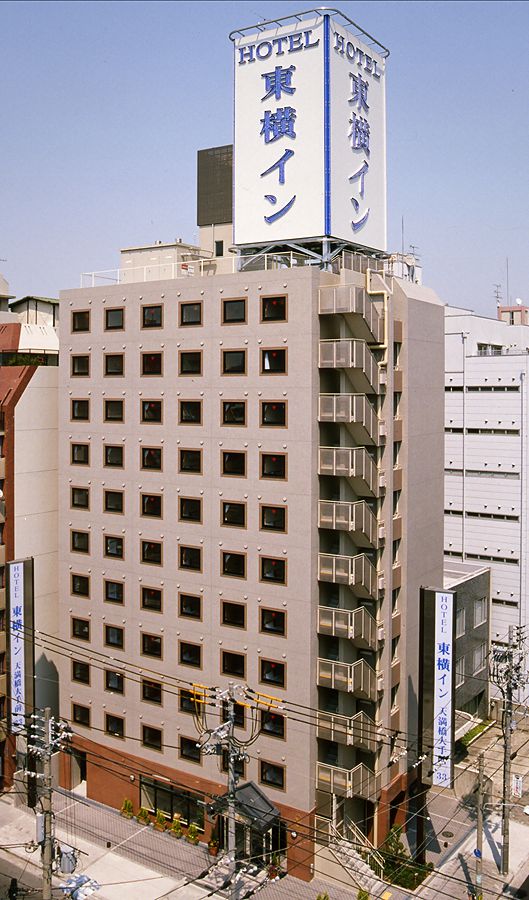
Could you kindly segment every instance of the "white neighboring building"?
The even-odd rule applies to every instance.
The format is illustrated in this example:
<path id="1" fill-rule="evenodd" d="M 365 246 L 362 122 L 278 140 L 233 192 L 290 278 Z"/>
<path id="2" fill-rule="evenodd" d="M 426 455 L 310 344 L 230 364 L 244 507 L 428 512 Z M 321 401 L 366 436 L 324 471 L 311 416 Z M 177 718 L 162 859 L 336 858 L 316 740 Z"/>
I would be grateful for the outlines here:
<path id="1" fill-rule="evenodd" d="M 528 509 L 529 325 L 515 323 L 527 321 L 527 307 L 499 307 L 497 320 L 478 315 L 469 310 L 445 307 L 446 358 L 445 369 L 445 555 L 447 561 L 461 560 L 490 566 L 492 573 L 491 595 L 492 599 L 491 640 L 500 643 L 507 641 L 509 625 L 529 624 L 528 561 L 527 557 Z"/>

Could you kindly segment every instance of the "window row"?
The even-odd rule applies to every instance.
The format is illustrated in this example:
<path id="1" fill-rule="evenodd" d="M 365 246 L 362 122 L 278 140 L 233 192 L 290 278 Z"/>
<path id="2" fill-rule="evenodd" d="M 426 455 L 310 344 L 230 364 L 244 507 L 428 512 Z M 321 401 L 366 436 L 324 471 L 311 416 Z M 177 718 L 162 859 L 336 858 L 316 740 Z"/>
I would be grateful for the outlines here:
<path id="1" fill-rule="evenodd" d="M 283 295 L 260 296 L 260 323 L 277 322 L 287 321 L 287 297 Z M 221 299 L 220 322 L 225 325 L 247 324 L 247 315 L 248 301 L 246 297 Z M 178 301 L 178 321 L 180 327 L 199 326 L 203 325 L 203 301 Z M 152 304 L 140 306 L 140 328 L 145 329 L 164 328 L 164 304 Z M 105 308 L 103 323 L 105 331 L 121 331 L 125 329 L 126 307 L 116 306 Z M 91 331 L 91 310 L 78 310 L 71 313 L 71 333 L 85 333 Z"/>
<path id="2" fill-rule="evenodd" d="M 287 427 L 287 401 L 269 400 L 259 400 L 259 427 Z M 177 421 L 178 425 L 203 425 L 203 400 L 182 400 L 178 399 Z M 140 400 L 140 423 L 145 424 L 163 424 L 163 400 L 148 400 Z M 125 399 L 104 399 L 103 404 L 103 420 L 108 423 L 121 423 L 125 421 Z M 221 424 L 246 424 L 246 403 L 241 401 L 239 409 L 231 400 L 223 404 Z M 90 400 L 86 398 L 76 398 L 70 400 L 70 419 L 75 422 L 90 422 Z M 233 421 L 234 417 L 240 419 L 242 414 L 244 421 Z"/>
<path id="3" fill-rule="evenodd" d="M 287 374 L 287 348 L 259 348 L 260 375 L 273 374 Z M 220 375 L 247 375 L 247 348 L 221 350 Z M 203 350 L 179 350 L 178 355 L 178 376 L 203 376 Z M 163 376 L 163 352 L 141 352 L 140 357 L 140 375 L 145 376 Z M 125 353 L 104 353 L 103 358 L 103 376 L 119 377 L 125 375 Z M 72 377 L 90 377 L 90 354 L 73 354 L 70 358 L 70 372 Z"/>
<path id="4" fill-rule="evenodd" d="M 287 453 L 259 453 L 259 477 L 263 479 L 287 480 Z M 246 477 L 247 471 L 247 451 L 238 451 L 222 450 L 220 458 L 222 475 Z M 178 472 L 182 474 L 203 474 L 203 448 L 178 448 Z M 141 446 L 140 451 L 139 466 L 141 470 L 152 471 L 163 471 L 163 447 Z M 125 465 L 125 448 L 121 445 L 103 444 L 103 464 L 105 468 L 123 469 Z M 89 466 L 91 445 L 87 443 L 71 443 L 70 448 L 70 461 L 72 465 Z"/>

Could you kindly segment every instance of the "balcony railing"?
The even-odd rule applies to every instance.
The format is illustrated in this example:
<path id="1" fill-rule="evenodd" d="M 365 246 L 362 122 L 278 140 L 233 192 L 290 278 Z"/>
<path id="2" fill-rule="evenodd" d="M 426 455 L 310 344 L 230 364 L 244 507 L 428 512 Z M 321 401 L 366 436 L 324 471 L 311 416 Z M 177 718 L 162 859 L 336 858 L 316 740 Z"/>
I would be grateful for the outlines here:
<path id="1" fill-rule="evenodd" d="M 364 660 L 359 660 L 354 663 L 347 663 L 319 658 L 318 663 L 318 676 L 317 680 L 318 686 L 330 688 L 347 692 L 360 699 L 375 702 L 377 698 L 377 683 L 375 670 Z"/>
<path id="2" fill-rule="evenodd" d="M 331 554 L 319 553 L 319 580 L 349 586 L 356 595 L 367 598 L 376 599 L 378 595 L 377 574 L 375 569 L 365 554 L 359 554 L 355 556 L 342 556 Z"/>
<path id="3" fill-rule="evenodd" d="M 337 714 L 322 711 L 318 711 L 317 737 L 323 739 L 354 747 L 367 752 L 375 752 L 377 747 L 377 734 L 375 722 L 363 711 L 349 717 Z"/>
<path id="4" fill-rule="evenodd" d="M 378 547 L 378 521 L 365 501 L 348 502 L 319 500 L 319 511 L 318 524 L 320 528 L 346 531 L 351 534 L 356 544 L 360 546 L 370 546 L 374 548 Z"/>
<path id="5" fill-rule="evenodd" d="M 373 616 L 362 606 L 354 610 L 349 610 L 320 606 L 318 610 L 318 633 L 349 639 L 354 645 L 363 649 L 376 650 L 378 645 L 377 636 L 377 623 Z"/>
<path id="6" fill-rule="evenodd" d="M 367 392 L 379 393 L 381 384 L 380 370 L 378 364 L 365 341 L 353 339 L 339 339 L 337 340 L 320 340 L 319 347 L 319 368 L 325 368 L 344 369 L 353 385 L 355 390 Z"/>
<path id="7" fill-rule="evenodd" d="M 316 781 L 318 790 L 324 791 L 348 798 L 359 797 L 374 802 L 380 793 L 381 783 L 381 776 L 374 773 L 363 764 L 359 764 L 352 769 L 347 769 L 318 762 L 316 765 L 317 769 Z"/>
<path id="8" fill-rule="evenodd" d="M 373 407 L 364 394 L 319 394 L 319 422 L 327 423 L 345 424 L 356 442 L 360 444 L 371 443 L 378 445 L 384 432 L 382 425 Z"/>
<path id="9" fill-rule="evenodd" d="M 379 313 L 377 307 L 363 288 L 352 285 L 324 286 L 319 290 L 319 315 L 341 314 L 350 319 L 350 324 L 360 336 L 369 341 L 382 342 L 383 336 L 383 318 Z"/>
<path id="10" fill-rule="evenodd" d="M 364 448 L 330 447 L 319 447 L 319 463 L 318 474 L 323 475 L 330 475 L 349 478 L 356 494 L 362 495 L 367 493 L 377 497 L 379 493 L 380 481 L 382 474 L 377 468 L 371 457 Z"/>

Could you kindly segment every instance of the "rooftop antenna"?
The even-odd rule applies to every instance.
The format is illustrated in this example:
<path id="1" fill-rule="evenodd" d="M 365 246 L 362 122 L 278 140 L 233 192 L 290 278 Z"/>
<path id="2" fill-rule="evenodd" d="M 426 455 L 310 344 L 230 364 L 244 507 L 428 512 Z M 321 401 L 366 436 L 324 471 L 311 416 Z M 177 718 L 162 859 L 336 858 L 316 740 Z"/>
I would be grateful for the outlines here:
<path id="1" fill-rule="evenodd" d="M 416 245 L 410 242 L 409 247 L 409 251 L 415 258 L 418 263 L 419 260 L 419 247 Z"/>
<path id="2" fill-rule="evenodd" d="M 502 299 L 501 290 L 501 283 L 494 283 L 493 288 L 494 286 L 494 297 L 496 301 L 496 305 L 499 307 L 501 304 Z"/>
<path id="3" fill-rule="evenodd" d="M 509 259 L 510 258 L 506 257 L 506 293 L 507 305 L 510 305 L 509 282 Z"/>

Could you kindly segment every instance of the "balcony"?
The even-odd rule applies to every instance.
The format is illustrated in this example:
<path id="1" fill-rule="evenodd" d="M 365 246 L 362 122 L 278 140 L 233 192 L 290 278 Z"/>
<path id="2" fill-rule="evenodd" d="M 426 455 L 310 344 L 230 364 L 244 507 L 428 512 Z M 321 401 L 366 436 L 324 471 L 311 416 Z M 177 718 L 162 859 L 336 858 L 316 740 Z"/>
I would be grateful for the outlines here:
<path id="1" fill-rule="evenodd" d="M 328 529 L 346 531 L 350 534 L 356 545 L 367 547 L 378 548 L 378 522 L 368 505 L 363 501 L 352 502 L 319 500 L 318 527 Z"/>
<path id="2" fill-rule="evenodd" d="M 358 699 L 375 702 L 377 698 L 377 683 L 375 670 L 364 660 L 359 660 L 354 663 L 347 663 L 319 658 L 318 663 L 317 686 L 344 691 L 353 695 Z"/>
<path id="3" fill-rule="evenodd" d="M 319 347 L 319 368 L 344 369 L 355 391 L 367 393 L 380 393 L 381 384 L 380 369 L 365 340 L 342 339 L 340 340 L 320 340 Z"/>
<path id="4" fill-rule="evenodd" d="M 377 636 L 377 624 L 375 619 L 363 606 L 353 610 L 348 610 L 319 606 L 318 611 L 318 633 L 351 640 L 354 645 L 360 648 L 375 651 L 378 645 Z"/>
<path id="5" fill-rule="evenodd" d="M 381 474 L 367 451 L 363 448 L 319 447 L 319 460 L 318 475 L 330 475 L 348 478 L 354 490 L 357 495 L 370 495 L 377 497 L 379 493 Z"/>
<path id="6" fill-rule="evenodd" d="M 380 793 L 381 783 L 381 774 L 376 775 L 362 763 L 351 769 L 346 769 L 318 762 L 316 766 L 317 770 L 316 777 L 316 785 L 319 790 L 345 797 L 359 797 L 374 802 Z"/>
<path id="7" fill-rule="evenodd" d="M 325 315 L 342 314 L 348 322 L 353 332 L 367 341 L 379 343 L 383 340 L 383 320 L 375 304 L 363 288 L 350 285 L 342 285 L 334 287 L 322 287 L 319 292 L 319 315 Z"/>
<path id="8" fill-rule="evenodd" d="M 332 741 L 368 752 L 375 752 L 377 748 L 377 741 L 376 724 L 366 713 L 360 712 L 353 716 L 345 716 L 318 710 L 317 738 Z"/>
<path id="9" fill-rule="evenodd" d="M 354 440 L 358 444 L 379 444 L 384 433 L 383 423 L 379 419 L 373 407 L 364 394 L 319 394 L 319 411 L 318 418 L 321 423 L 328 423 L 345 424 Z"/>
<path id="10" fill-rule="evenodd" d="M 378 595 L 377 576 L 376 570 L 365 554 L 359 554 L 354 557 L 319 553 L 319 573 L 318 577 L 320 581 L 330 582 L 349 586 L 357 596 L 369 599 L 377 599 Z"/>

